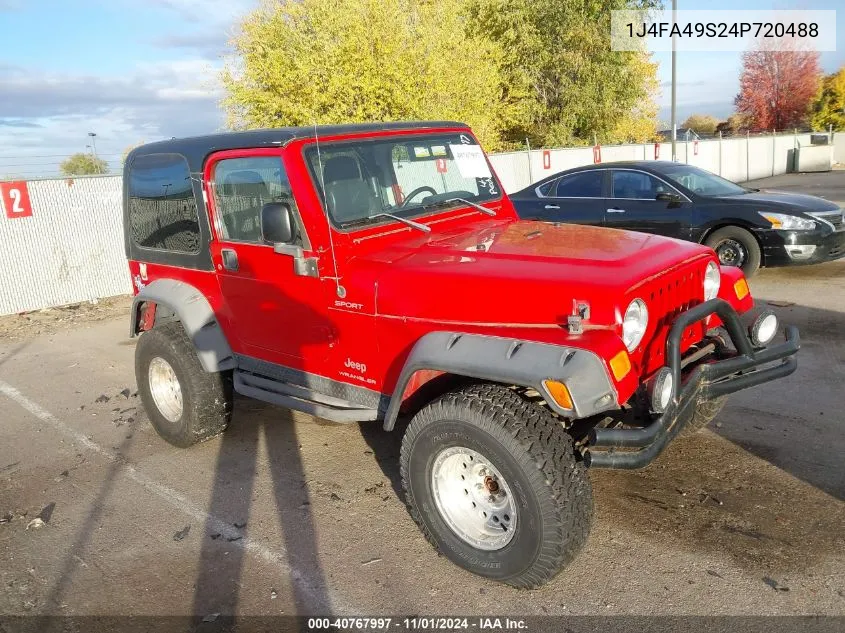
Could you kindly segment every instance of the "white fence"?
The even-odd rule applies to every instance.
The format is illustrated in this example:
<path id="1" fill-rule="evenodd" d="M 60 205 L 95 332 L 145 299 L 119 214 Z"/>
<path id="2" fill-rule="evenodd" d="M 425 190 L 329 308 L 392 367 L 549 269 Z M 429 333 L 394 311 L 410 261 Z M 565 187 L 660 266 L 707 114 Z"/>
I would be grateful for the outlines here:
<path id="1" fill-rule="evenodd" d="M 0 315 L 26 311 L 130 293 L 131 283 L 124 252 L 121 196 L 122 182 L 119 176 L 31 181 L 26 184 L 33 215 L 26 217 L 10 217 L 0 210 Z"/>
<path id="2" fill-rule="evenodd" d="M 775 135 L 703 140 L 697 142 L 680 140 L 676 144 L 678 161 L 701 167 L 737 183 L 782 174 L 793 170 L 794 149 L 810 145 L 810 134 L 780 134 Z M 545 150 L 536 150 L 528 151 L 504 153 L 491 156 L 491 161 L 507 192 L 513 192 L 556 172 L 594 162 L 594 149 L 589 147 Z M 600 162 L 627 160 L 672 160 L 671 143 L 600 146 Z M 840 154 L 845 154 L 845 135 L 841 134 L 837 137 Z M 845 155 L 838 159 L 845 163 Z"/>
<path id="3" fill-rule="evenodd" d="M 31 217 L 11 217 L 0 210 L 0 315 L 27 311 L 131 293 L 131 285 L 124 253 L 121 202 L 123 179 L 119 176 L 32 181 L 27 183 L 32 210 Z M 792 170 L 794 149 L 810 144 L 810 134 L 799 134 L 690 142 L 678 141 L 678 160 L 698 166 L 738 182 L 781 174 Z M 592 147 L 505 153 L 490 157 L 506 191 L 513 192 L 558 171 L 595 162 Z M 601 161 L 655 159 L 655 144 L 601 147 Z M 845 163 L 845 134 L 839 134 L 831 150 L 835 160 Z M 661 143 L 658 158 L 671 160 L 671 143 Z"/>

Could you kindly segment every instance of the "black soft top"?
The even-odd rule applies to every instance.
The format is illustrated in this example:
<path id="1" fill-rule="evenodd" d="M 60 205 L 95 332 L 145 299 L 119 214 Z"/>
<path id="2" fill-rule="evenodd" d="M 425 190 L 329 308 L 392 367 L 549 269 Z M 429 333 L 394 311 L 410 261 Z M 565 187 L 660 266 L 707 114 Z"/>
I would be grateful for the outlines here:
<path id="1" fill-rule="evenodd" d="M 154 153 L 179 153 L 187 158 L 191 172 L 201 172 L 206 158 L 211 153 L 222 150 L 282 146 L 296 139 L 315 138 L 315 126 L 309 126 L 261 129 L 238 132 L 230 132 L 183 138 L 176 138 L 142 145 L 131 152 L 125 161 L 128 166 L 136 156 Z M 468 127 L 465 123 L 450 121 L 415 121 L 411 122 L 394 122 L 316 126 L 316 130 L 320 137 L 350 134 L 398 130 L 422 130 L 442 128 Z"/>

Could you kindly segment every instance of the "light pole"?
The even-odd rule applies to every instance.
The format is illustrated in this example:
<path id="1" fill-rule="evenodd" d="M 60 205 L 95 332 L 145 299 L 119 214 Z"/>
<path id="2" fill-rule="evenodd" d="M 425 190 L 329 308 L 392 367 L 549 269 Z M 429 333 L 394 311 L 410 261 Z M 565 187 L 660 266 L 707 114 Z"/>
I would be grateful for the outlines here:
<path id="1" fill-rule="evenodd" d="M 673 163 L 677 161 L 676 146 L 676 76 L 677 72 L 676 65 L 676 37 L 673 33 L 672 38 L 671 67 L 671 125 L 672 159 Z M 672 0 L 672 20 L 673 28 L 676 23 L 677 15 L 677 0 Z"/>
<path id="2" fill-rule="evenodd" d="M 88 136 L 91 137 L 92 148 L 92 152 L 95 160 L 95 164 L 97 165 L 97 172 L 100 173 L 99 165 L 96 148 L 96 133 L 92 132 L 88 132 Z M 674 80 L 673 83 L 674 86 Z"/>

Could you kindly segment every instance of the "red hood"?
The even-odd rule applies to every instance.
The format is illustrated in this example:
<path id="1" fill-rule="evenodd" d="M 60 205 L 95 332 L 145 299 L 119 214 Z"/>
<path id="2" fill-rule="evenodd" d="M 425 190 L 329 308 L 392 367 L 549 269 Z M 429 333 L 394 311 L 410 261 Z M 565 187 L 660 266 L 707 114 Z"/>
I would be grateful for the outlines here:
<path id="1" fill-rule="evenodd" d="M 492 220 L 425 236 L 415 234 L 407 240 L 349 262 L 344 281 L 348 288 L 362 291 L 373 282 L 377 283 L 375 311 L 380 314 L 437 320 L 518 324 L 564 322 L 573 309 L 573 300 L 590 302 L 593 323 L 615 323 L 615 312 L 640 283 L 684 263 L 708 256 L 709 250 L 697 244 L 641 233 L 578 225 L 554 225 L 538 222 Z"/>

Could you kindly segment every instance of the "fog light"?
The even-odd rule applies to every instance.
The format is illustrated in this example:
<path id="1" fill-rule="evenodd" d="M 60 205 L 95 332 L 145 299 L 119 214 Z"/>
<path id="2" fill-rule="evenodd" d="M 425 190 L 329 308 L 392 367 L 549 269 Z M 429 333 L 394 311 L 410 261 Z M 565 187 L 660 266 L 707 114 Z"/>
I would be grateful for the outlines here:
<path id="1" fill-rule="evenodd" d="M 788 245 L 786 248 L 787 252 L 792 259 L 801 260 L 810 258 L 815 253 L 817 246 L 815 245 Z"/>
<path id="2" fill-rule="evenodd" d="M 759 347 L 767 345 L 774 337 L 777 331 L 778 325 L 778 321 L 776 315 L 771 312 L 764 312 L 759 315 L 750 328 L 750 336 L 753 344 Z"/>
<path id="3" fill-rule="evenodd" d="M 674 393 L 674 387 L 672 373 L 668 367 L 662 367 L 648 385 L 648 394 L 652 410 L 657 413 L 661 413 L 665 412 L 672 400 Z"/>

